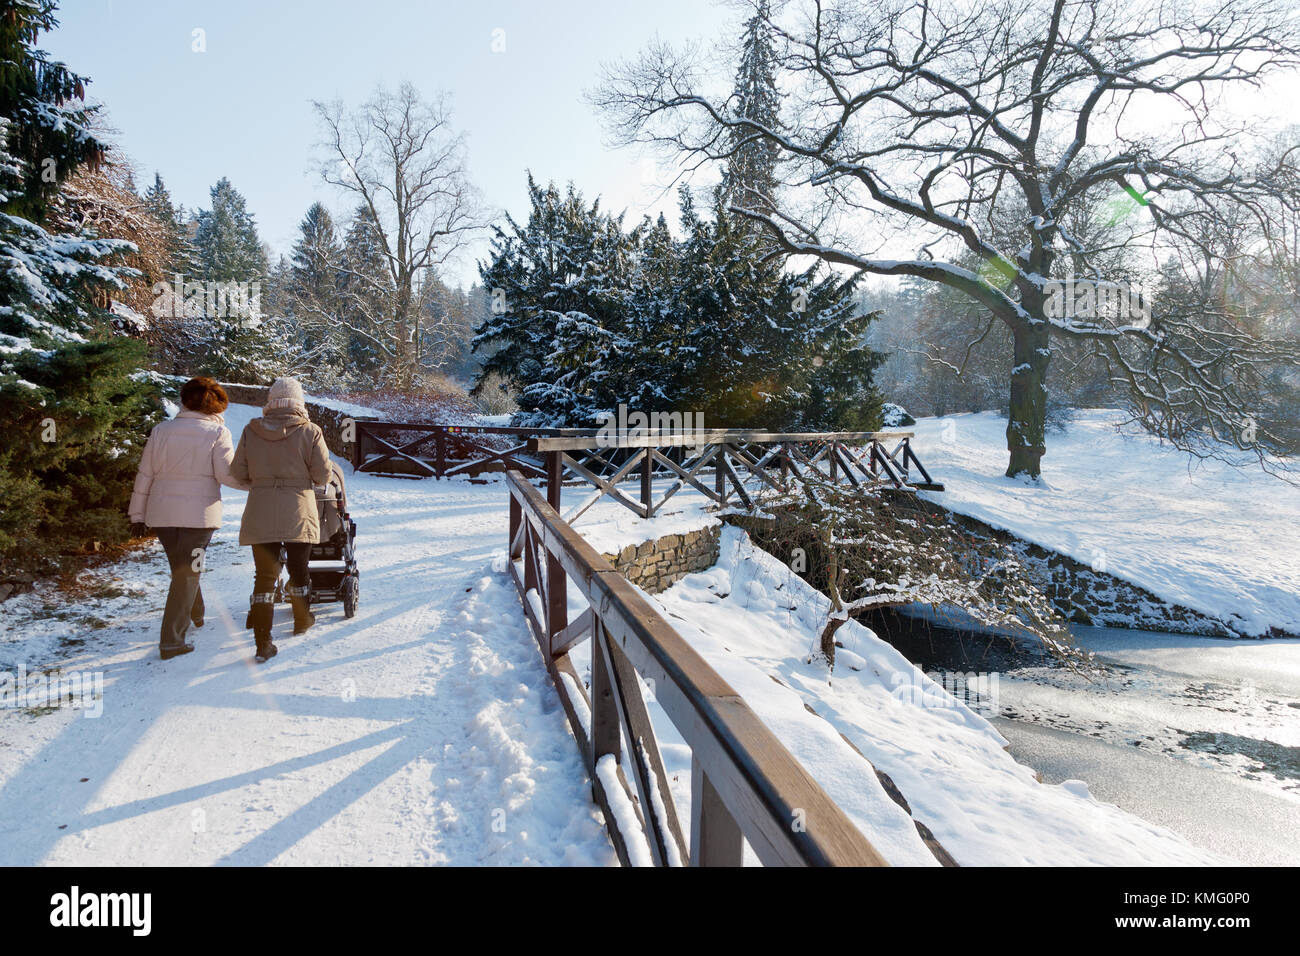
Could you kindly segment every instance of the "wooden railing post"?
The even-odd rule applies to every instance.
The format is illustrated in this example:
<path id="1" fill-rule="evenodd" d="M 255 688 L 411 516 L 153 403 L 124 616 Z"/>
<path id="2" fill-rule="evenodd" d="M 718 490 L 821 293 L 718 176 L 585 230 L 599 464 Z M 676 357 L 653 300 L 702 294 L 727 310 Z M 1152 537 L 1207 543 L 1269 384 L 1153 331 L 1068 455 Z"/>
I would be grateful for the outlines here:
<path id="1" fill-rule="evenodd" d="M 621 730 L 614 679 L 604 655 L 594 652 L 592 656 L 590 698 L 591 721 L 589 746 L 591 750 L 589 763 L 593 798 L 602 809 L 614 848 L 622 866 L 632 866 L 627 844 L 628 839 L 638 839 L 640 834 L 623 832 L 620 822 L 611 811 L 612 800 L 626 799 L 625 795 L 607 793 L 597 768 L 603 757 L 612 755 L 616 764 L 621 763 Z M 593 616 L 592 642 L 604 640 L 604 630 L 600 618 Z"/>
<path id="2" fill-rule="evenodd" d="M 439 426 L 435 433 L 435 476 L 439 479 L 445 475 L 447 470 L 446 459 L 446 428 Z"/>
<path id="3" fill-rule="evenodd" d="M 554 654 L 556 637 L 568 626 L 567 577 L 557 556 L 548 550 L 546 559 L 548 644 L 550 653 Z M 563 463 L 561 450 L 547 453 L 546 465 L 547 481 L 547 502 L 558 513 L 561 509 Z"/>
<path id="4" fill-rule="evenodd" d="M 547 451 L 545 455 L 546 489 L 547 503 L 558 512 L 560 508 L 562 489 L 562 451 Z"/>
<path id="5" fill-rule="evenodd" d="M 725 446 L 719 442 L 714 458 L 715 492 L 721 505 L 725 506 L 728 495 L 728 491 L 724 466 Z"/>
<path id="6" fill-rule="evenodd" d="M 522 519 L 522 513 L 519 501 L 511 494 L 509 505 L 509 526 L 508 547 L 508 557 L 512 559 L 515 557 L 513 549 Z"/>
<path id="7" fill-rule="evenodd" d="M 592 672 L 591 692 L 592 721 L 591 742 L 593 767 L 604 755 L 613 754 L 617 762 L 621 762 L 621 731 L 613 678 L 604 655 L 593 651 L 591 664 Z M 598 617 L 593 617 L 593 642 L 604 639 L 603 626 Z"/>
<path id="8" fill-rule="evenodd" d="M 690 847 L 690 865 L 695 867 L 710 866 L 743 866 L 743 835 L 737 823 L 710 782 L 699 761 L 692 756 L 692 773 Z"/>
<path id="9" fill-rule="evenodd" d="M 652 518 L 654 509 L 652 491 L 653 456 L 650 448 L 645 448 L 642 453 L 643 457 L 640 476 L 641 482 L 641 487 L 640 491 L 641 503 L 645 510 L 645 518 Z"/>

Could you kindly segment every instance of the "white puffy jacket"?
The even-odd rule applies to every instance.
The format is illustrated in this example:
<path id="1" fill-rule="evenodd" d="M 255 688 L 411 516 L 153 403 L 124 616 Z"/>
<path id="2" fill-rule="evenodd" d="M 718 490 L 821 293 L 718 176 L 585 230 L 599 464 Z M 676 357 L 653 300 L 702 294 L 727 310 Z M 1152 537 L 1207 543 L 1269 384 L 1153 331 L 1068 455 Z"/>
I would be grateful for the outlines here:
<path id="1" fill-rule="evenodd" d="M 140 463 L 129 508 L 130 521 L 144 523 L 150 527 L 219 528 L 222 516 L 220 484 L 245 491 L 248 487 L 233 477 L 230 468 L 234 452 L 230 434 L 221 415 L 201 413 L 185 409 L 173 419 L 157 425 L 150 434 Z"/>

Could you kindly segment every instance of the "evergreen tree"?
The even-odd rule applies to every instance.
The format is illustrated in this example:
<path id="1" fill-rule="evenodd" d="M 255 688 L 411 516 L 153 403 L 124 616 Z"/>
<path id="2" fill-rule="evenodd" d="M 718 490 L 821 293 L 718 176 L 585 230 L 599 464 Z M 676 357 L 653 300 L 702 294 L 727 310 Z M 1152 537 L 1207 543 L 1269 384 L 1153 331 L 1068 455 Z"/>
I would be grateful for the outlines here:
<path id="1" fill-rule="evenodd" d="M 699 216 L 687 190 L 681 191 L 681 240 L 671 247 L 642 257 L 644 271 L 633 307 L 643 332 L 639 357 L 634 364 L 643 382 L 628 393 L 645 406 L 701 412 L 710 427 L 756 427 L 785 429 L 834 430 L 869 427 L 876 421 L 880 404 L 870 380 L 879 358 L 862 340 L 873 317 L 857 310 L 852 283 L 814 269 L 802 274 L 785 274 L 777 261 L 763 257 L 761 238 L 718 206 L 711 221 Z M 662 247 L 664 229 L 656 227 L 647 240 Z"/>
<path id="2" fill-rule="evenodd" d="M 156 367 L 172 374 L 184 374 L 190 371 L 195 356 L 205 352 L 209 330 L 205 325 L 186 321 L 183 295 L 177 300 L 173 292 L 177 283 L 195 279 L 199 269 L 193 238 L 195 224 L 188 221 L 184 209 L 174 203 L 160 173 L 155 172 L 154 181 L 143 194 L 143 208 L 158 235 L 161 251 L 159 267 L 147 276 L 153 298 L 147 311 L 151 327 L 147 336 Z"/>
<path id="3" fill-rule="evenodd" d="M 310 207 L 299 226 L 301 234 L 293 249 L 292 265 L 294 279 L 301 290 L 324 290 L 331 293 L 336 289 L 339 279 L 339 266 L 342 249 L 333 219 L 324 205 L 317 201 Z"/>
<path id="4" fill-rule="evenodd" d="M 144 206 L 159 225 L 169 255 L 168 270 L 171 278 L 178 274 L 184 276 L 193 275 L 197 270 L 197 252 L 191 238 L 191 230 L 187 224 L 184 208 L 175 205 L 161 175 L 156 172 L 154 182 L 143 194 Z"/>
<path id="5" fill-rule="evenodd" d="M 86 81 L 33 46 L 39 36 L 57 25 L 52 2 L 0 0 L 0 418 L 6 428 L 0 463 L 0 562 L 36 565 L 41 559 L 91 540 L 125 540 L 127 527 L 123 511 L 144 437 L 160 409 L 156 388 L 135 374 L 144 350 L 139 343 L 112 335 L 107 291 L 122 282 L 113 260 L 130 249 L 127 242 L 75 232 L 54 233 L 54 214 L 66 180 L 102 159 L 106 149 L 90 125 L 94 111 L 80 99 Z"/>
<path id="6" fill-rule="evenodd" d="M 853 282 L 815 269 L 793 276 L 762 255 L 761 238 L 718 206 L 712 220 L 700 217 L 687 190 L 681 192 L 681 239 L 675 239 L 663 217 L 625 233 L 619 221 L 586 204 L 572 186 L 563 197 L 553 186 L 542 189 L 529 179 L 532 208 L 527 225 L 498 230 L 490 260 L 480 272 L 495 313 L 481 323 L 473 347 L 486 352 L 474 389 L 504 376 L 519 391 L 522 420 L 531 424 L 586 425 L 621 403 L 645 412 L 696 412 L 712 427 L 805 428 L 815 430 L 868 429 L 878 423 L 880 401 L 871 379 L 881 357 L 865 344 L 866 330 L 876 315 L 857 308 Z"/>
<path id="7" fill-rule="evenodd" d="M 771 27 L 768 0 L 760 0 L 753 15 L 744 25 L 741 55 L 729 108 L 734 118 L 748 120 L 767 130 L 780 130 L 780 99 L 775 80 L 775 45 Z M 717 204 L 724 210 L 733 205 L 769 213 L 773 207 L 771 201 L 777 186 L 777 151 L 770 141 L 756 136 L 752 130 L 740 126 L 728 128 L 729 151 L 728 162 L 717 192 Z"/>
<path id="8" fill-rule="evenodd" d="M 380 238 L 379 227 L 368 207 L 360 204 L 354 212 L 343 241 L 340 292 L 342 300 L 342 321 L 346 331 L 346 351 L 348 366 L 355 380 L 372 385 L 386 384 L 385 371 L 387 360 L 383 346 L 372 331 L 375 324 L 384 322 L 391 310 L 391 299 L 395 293 Z"/>
<path id="9" fill-rule="evenodd" d="M 210 191 L 211 209 L 200 211 L 195 239 L 197 265 L 204 280 L 214 281 L 257 282 L 264 280 L 268 271 L 268 261 L 259 239 L 253 216 L 247 212 L 245 199 L 224 176 Z"/>
<path id="10" fill-rule="evenodd" d="M 94 168 L 104 159 L 107 146 L 92 129 L 92 120 L 98 108 L 84 104 L 85 79 L 34 46 L 39 35 L 57 27 L 54 0 L 3 0 L 0 6 L 0 114 L 11 123 L 6 132 L 6 196 L 0 203 L 5 213 L 38 223 L 44 222 L 50 202 L 58 195 L 61 184 L 84 164 Z"/>
<path id="11" fill-rule="evenodd" d="M 344 384 L 348 376 L 348 334 L 343 325 L 341 284 L 343 280 L 343 249 L 332 217 L 324 205 L 318 202 L 310 207 L 299 226 L 300 236 L 294 247 L 286 278 L 285 311 L 291 315 L 301 359 L 311 381 L 322 387 Z"/>
<path id="12" fill-rule="evenodd" d="M 480 277 L 491 302 L 492 316 L 480 326 L 473 344 L 474 351 L 494 349 L 481 364 L 476 390 L 495 371 L 512 380 L 521 392 L 526 421 L 587 423 L 617 400 L 617 355 L 628 346 L 622 328 L 632 265 L 633 243 L 621 228 L 621 221 L 601 211 L 598 202 L 589 206 L 571 185 L 563 196 L 553 185 L 542 188 L 529 175 L 528 186 L 531 208 L 527 223 L 522 226 L 508 216 L 508 228 L 496 228 L 491 260 L 480 268 Z"/>
<path id="13" fill-rule="evenodd" d="M 261 295 L 269 273 L 267 256 L 258 236 L 253 216 L 247 210 L 244 198 L 224 176 L 210 191 L 212 209 L 199 211 L 194 242 L 197 297 L 186 284 L 185 311 L 187 320 L 198 323 L 204 348 L 195 369 L 223 380 L 261 382 L 287 369 L 292 351 L 286 352 L 285 329 L 272 329 L 261 313 Z M 239 289 L 241 307 L 221 307 L 219 287 L 233 285 Z"/>

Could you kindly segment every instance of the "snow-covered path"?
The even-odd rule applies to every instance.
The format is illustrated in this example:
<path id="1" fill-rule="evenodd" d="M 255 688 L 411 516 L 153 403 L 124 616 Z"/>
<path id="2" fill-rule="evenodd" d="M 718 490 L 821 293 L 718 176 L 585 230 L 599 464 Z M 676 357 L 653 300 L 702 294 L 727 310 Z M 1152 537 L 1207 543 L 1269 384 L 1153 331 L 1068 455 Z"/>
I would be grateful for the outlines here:
<path id="1" fill-rule="evenodd" d="M 500 484 L 404 481 L 349 474 L 349 501 L 356 517 L 362 589 L 357 617 L 345 622 L 340 604 L 317 606 L 318 625 L 305 636 L 291 637 L 288 607 L 277 607 L 278 657 L 264 666 L 253 664 L 251 634 L 242 627 L 251 585 L 252 558 L 235 544 L 245 495 L 227 491 L 225 523 L 214 539 L 203 580 L 209 622 L 195 634 L 196 653 L 164 663 L 156 657 L 157 626 L 167 578 L 160 548 L 137 566 L 142 597 L 110 600 L 108 628 L 49 619 L 49 645 L 85 642 L 62 661 L 63 669 L 104 673 L 102 716 L 90 720 L 76 710 L 0 710 L 0 864 L 152 865 L 157 864 L 612 864 L 615 860 L 563 714 L 506 576 L 491 569 L 493 555 L 505 549 L 504 490 Z M 227 422 L 236 437 L 253 410 L 232 406 Z M 25 661 L 28 669 L 51 664 L 47 659 Z"/>

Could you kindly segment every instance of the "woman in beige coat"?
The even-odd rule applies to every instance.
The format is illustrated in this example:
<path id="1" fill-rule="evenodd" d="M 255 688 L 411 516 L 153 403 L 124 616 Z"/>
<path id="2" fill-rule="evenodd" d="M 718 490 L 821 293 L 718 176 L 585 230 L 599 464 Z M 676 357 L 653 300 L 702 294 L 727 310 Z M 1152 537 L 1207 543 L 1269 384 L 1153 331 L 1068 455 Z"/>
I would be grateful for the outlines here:
<path id="1" fill-rule="evenodd" d="M 285 551 L 290 583 L 288 593 L 294 614 L 294 634 L 302 633 L 315 622 L 310 610 L 310 582 L 308 567 L 311 547 L 319 540 L 319 519 L 313 486 L 325 484 L 329 477 L 329 454 L 321 429 L 308 419 L 301 386 L 294 378 L 279 378 L 271 385 L 262 418 L 252 420 L 243 431 L 231 467 L 232 474 L 250 488 L 241 526 L 239 544 L 251 546 L 256 571 L 249 618 L 256 640 L 256 659 L 260 664 L 278 653 L 271 639 L 274 591 L 279 572 L 281 547 Z"/>
<path id="2" fill-rule="evenodd" d="M 206 549 L 222 518 L 221 484 L 238 489 L 247 487 L 231 476 L 232 442 L 222 416 L 229 404 L 225 391 L 214 379 L 199 377 L 186 382 L 179 393 L 184 408 L 175 418 L 157 425 L 150 434 L 139 465 L 128 510 L 133 536 L 142 537 L 151 529 L 157 535 L 168 558 L 172 574 L 160 635 L 160 655 L 164 660 L 193 651 L 195 646 L 185 640 L 189 627 L 203 626 L 204 605 L 199 578 Z"/>

